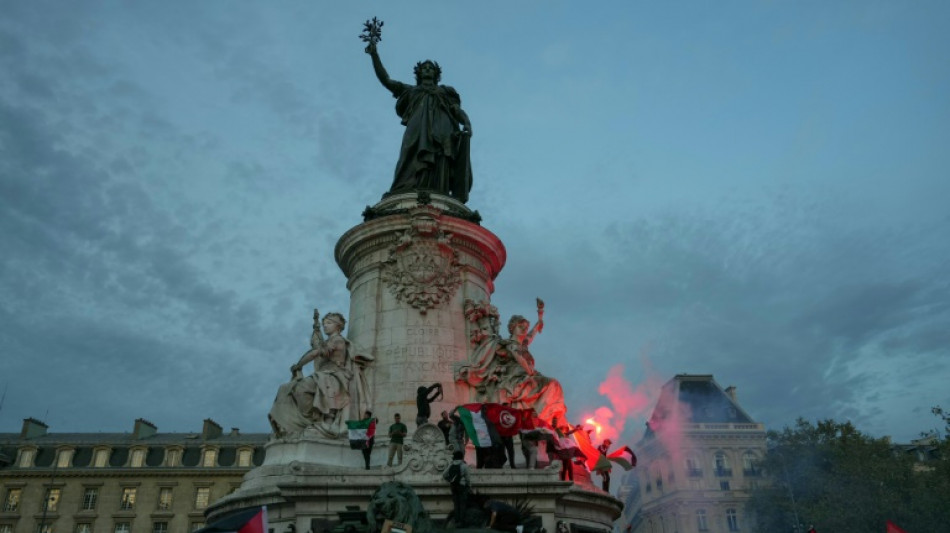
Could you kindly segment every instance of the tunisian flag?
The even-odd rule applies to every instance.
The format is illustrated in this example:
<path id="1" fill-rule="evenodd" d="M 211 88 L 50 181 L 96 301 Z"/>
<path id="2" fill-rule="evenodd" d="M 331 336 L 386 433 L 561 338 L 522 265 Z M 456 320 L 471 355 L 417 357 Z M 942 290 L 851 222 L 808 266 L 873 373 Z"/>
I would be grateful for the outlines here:
<path id="1" fill-rule="evenodd" d="M 247 509 L 196 531 L 195 533 L 267 533 L 268 529 L 267 511 L 265 506 Z"/>
<path id="2" fill-rule="evenodd" d="M 499 435 L 503 437 L 511 437 L 518 435 L 519 431 L 522 427 L 522 421 L 525 415 L 523 410 L 510 407 L 495 403 L 485 403 L 482 410 L 486 420 L 494 425 Z"/>
<path id="3" fill-rule="evenodd" d="M 889 520 L 886 520 L 886 533 L 907 533 L 906 531 L 899 527 Z"/>

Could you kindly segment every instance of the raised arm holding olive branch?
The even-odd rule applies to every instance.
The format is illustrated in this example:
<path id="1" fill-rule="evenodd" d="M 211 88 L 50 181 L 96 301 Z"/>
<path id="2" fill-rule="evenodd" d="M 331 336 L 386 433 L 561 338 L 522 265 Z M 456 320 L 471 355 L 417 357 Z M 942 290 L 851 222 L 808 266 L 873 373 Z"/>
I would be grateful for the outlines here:
<path id="1" fill-rule="evenodd" d="M 390 78 L 378 54 L 377 45 L 381 37 L 382 21 L 367 21 L 362 38 L 367 44 L 364 51 L 370 55 L 376 76 L 380 82 L 397 99 L 396 112 L 405 128 L 400 153 L 389 194 L 425 190 L 452 196 L 463 203 L 467 201 L 472 182 L 469 141 L 473 128 L 468 116 L 462 109 L 459 95 L 451 86 L 439 85 L 442 70 L 438 64 L 430 59 L 417 63 L 414 69 L 416 84 L 410 85 Z"/>

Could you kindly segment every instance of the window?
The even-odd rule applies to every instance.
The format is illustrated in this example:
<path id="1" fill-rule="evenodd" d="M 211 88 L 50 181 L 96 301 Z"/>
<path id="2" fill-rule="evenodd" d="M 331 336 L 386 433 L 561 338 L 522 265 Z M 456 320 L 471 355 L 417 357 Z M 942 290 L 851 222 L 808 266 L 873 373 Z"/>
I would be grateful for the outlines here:
<path id="1" fill-rule="evenodd" d="M 158 510 L 166 511 L 171 510 L 173 499 L 173 489 L 170 487 L 161 487 L 159 493 Z"/>
<path id="2" fill-rule="evenodd" d="M 94 487 L 86 487 L 84 490 L 82 502 L 81 506 L 81 510 L 88 511 L 95 510 L 97 502 L 98 496 L 98 488 Z"/>
<path id="3" fill-rule="evenodd" d="M 59 500 L 60 500 L 61 490 L 60 488 L 49 488 L 46 492 L 46 497 L 44 506 L 45 510 L 53 512 L 57 511 Z"/>
<path id="4" fill-rule="evenodd" d="M 732 471 L 728 460 L 724 452 L 717 452 L 715 455 L 715 467 L 716 475 L 720 477 L 728 477 L 732 475 Z"/>
<path id="5" fill-rule="evenodd" d="M 706 511 L 704 509 L 700 509 L 696 511 L 697 527 L 698 531 L 708 531 L 708 527 Z"/>
<path id="6" fill-rule="evenodd" d="M 195 531 L 199 529 L 204 528 L 206 524 L 203 522 L 192 522 L 191 524 L 190 531 Z"/>
<path id="7" fill-rule="evenodd" d="M 735 509 L 726 509 L 726 518 L 728 529 L 733 532 L 739 531 L 739 525 L 738 520 L 737 513 Z"/>
<path id="8" fill-rule="evenodd" d="M 166 453 L 166 466 L 180 466 L 181 458 L 182 453 L 180 449 L 169 449 Z"/>
<path id="9" fill-rule="evenodd" d="M 116 522 L 114 529 L 114 533 L 130 533 L 131 528 L 129 522 Z"/>
<path id="10" fill-rule="evenodd" d="M 89 523 L 77 523 L 75 527 L 74 533 L 93 533 L 92 525 Z"/>
<path id="11" fill-rule="evenodd" d="M 35 449 L 25 449 L 20 451 L 20 460 L 18 466 L 22 468 L 29 468 L 33 466 L 33 460 L 35 453 Z"/>
<path id="12" fill-rule="evenodd" d="M 195 509 L 204 509 L 208 506 L 210 498 L 210 487 L 199 487 L 196 489 L 195 500 Z"/>
<path id="13" fill-rule="evenodd" d="M 0 524 L 0 533 L 13 533 L 13 525 L 11 524 Z"/>
<path id="14" fill-rule="evenodd" d="M 51 524 L 37 524 L 36 529 L 35 528 L 36 533 L 53 533 L 53 528 Z"/>
<path id="15" fill-rule="evenodd" d="M 122 492 L 119 509 L 122 510 L 131 510 L 135 508 L 135 504 L 137 488 L 133 487 L 126 487 L 122 489 Z"/>
<path id="16" fill-rule="evenodd" d="M 144 464 L 145 454 L 145 450 L 140 448 L 132 450 L 130 462 L 130 466 L 136 468 L 141 468 Z"/>
<path id="17" fill-rule="evenodd" d="M 758 476 L 759 472 L 757 466 L 757 456 L 752 452 L 745 452 L 743 455 L 743 474 L 746 476 Z"/>
<path id="18" fill-rule="evenodd" d="M 67 468 L 71 466 L 71 463 L 73 454 L 73 450 L 68 449 L 58 451 L 56 467 L 59 468 Z"/>
<path id="19" fill-rule="evenodd" d="M 216 450 L 212 449 L 207 449 L 203 451 L 202 462 L 202 467 L 214 467 L 216 463 Z"/>
<path id="20" fill-rule="evenodd" d="M 100 468 L 108 466 L 109 454 L 109 450 L 101 449 L 95 451 L 93 467 Z"/>
<path id="21" fill-rule="evenodd" d="M 720 486 L 721 490 L 725 491 L 729 491 L 730 489 L 730 482 L 728 481 L 720 481 Z"/>
<path id="22" fill-rule="evenodd" d="M 686 464 L 687 473 L 688 477 L 702 477 L 702 472 L 701 463 L 697 457 L 693 455 L 687 457 L 685 462 Z"/>
<path id="23" fill-rule="evenodd" d="M 3 503 L 2 512 L 15 512 L 19 509 L 22 493 L 22 489 L 18 488 L 11 488 L 7 490 L 7 492 Z"/>
<path id="24" fill-rule="evenodd" d="M 238 467 L 250 467 L 252 459 L 252 450 L 248 449 L 241 449 L 238 453 Z"/>
<path id="25" fill-rule="evenodd" d="M 153 524 L 152 533 L 168 533 L 169 529 L 168 528 L 168 521 L 161 521 L 159 522 L 154 522 Z"/>

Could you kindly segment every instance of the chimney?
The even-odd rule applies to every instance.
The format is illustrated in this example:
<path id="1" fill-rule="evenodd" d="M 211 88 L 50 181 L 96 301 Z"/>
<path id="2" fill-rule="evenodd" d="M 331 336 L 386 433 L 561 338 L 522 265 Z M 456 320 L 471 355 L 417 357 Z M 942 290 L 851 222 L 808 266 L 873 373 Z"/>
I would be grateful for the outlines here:
<path id="1" fill-rule="evenodd" d="M 240 436 L 239 430 L 240 429 L 236 427 L 232 427 L 229 435 L 233 437 Z"/>
<path id="2" fill-rule="evenodd" d="M 24 419 L 20 436 L 21 439 L 30 439 L 45 436 L 47 433 L 48 425 L 41 421 L 31 417 L 31 418 Z"/>
<path id="3" fill-rule="evenodd" d="M 214 421 L 209 418 L 204 420 L 203 424 L 202 435 L 202 439 L 207 440 L 218 438 L 222 435 L 222 427 Z"/>
<path id="4" fill-rule="evenodd" d="M 736 387 L 732 385 L 731 385 L 725 389 L 725 393 L 730 397 L 733 402 L 737 403 Z"/>
<path id="5" fill-rule="evenodd" d="M 133 439 L 138 440 L 149 438 L 157 433 L 157 426 L 149 421 L 141 418 L 135 420 L 133 432 Z"/>

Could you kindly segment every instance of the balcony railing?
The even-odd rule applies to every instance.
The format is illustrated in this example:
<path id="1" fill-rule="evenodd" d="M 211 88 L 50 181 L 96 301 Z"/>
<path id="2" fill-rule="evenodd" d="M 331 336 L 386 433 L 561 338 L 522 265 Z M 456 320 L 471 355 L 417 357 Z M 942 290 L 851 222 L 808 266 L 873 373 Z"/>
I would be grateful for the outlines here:
<path id="1" fill-rule="evenodd" d="M 684 429 L 688 430 L 715 431 L 733 431 L 737 430 L 744 431 L 765 431 L 764 424 L 733 423 L 692 423 L 692 424 L 683 424 Z"/>
<path id="2" fill-rule="evenodd" d="M 743 475 L 746 477 L 757 477 L 761 476 L 761 469 L 753 468 L 744 468 L 743 471 Z"/>
<path id="3" fill-rule="evenodd" d="M 717 468 L 715 471 L 715 475 L 718 477 L 732 477 L 732 469 L 730 468 Z"/>
<path id="4" fill-rule="evenodd" d="M 692 469 L 692 468 L 687 470 L 687 476 L 693 478 L 698 478 L 703 476 L 703 472 L 702 469 Z"/>

